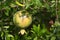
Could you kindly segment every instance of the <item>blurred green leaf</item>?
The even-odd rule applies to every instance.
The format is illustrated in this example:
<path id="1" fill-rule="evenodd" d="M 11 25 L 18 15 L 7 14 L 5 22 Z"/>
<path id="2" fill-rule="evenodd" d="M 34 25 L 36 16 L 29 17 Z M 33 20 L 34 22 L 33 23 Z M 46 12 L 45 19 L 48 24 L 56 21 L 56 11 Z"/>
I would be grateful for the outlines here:
<path id="1" fill-rule="evenodd" d="M 56 38 L 57 37 L 53 36 L 52 35 L 51 40 L 56 40 Z"/>
<path id="2" fill-rule="evenodd" d="M 5 26 L 2 28 L 4 28 L 8 29 L 9 27 L 10 26 Z"/>
<path id="3" fill-rule="evenodd" d="M 40 31 L 40 25 L 37 26 L 35 25 L 34 24 L 32 29 L 35 33 L 39 33 Z"/>
<path id="4" fill-rule="evenodd" d="M 38 40 L 36 36 L 33 40 Z"/>

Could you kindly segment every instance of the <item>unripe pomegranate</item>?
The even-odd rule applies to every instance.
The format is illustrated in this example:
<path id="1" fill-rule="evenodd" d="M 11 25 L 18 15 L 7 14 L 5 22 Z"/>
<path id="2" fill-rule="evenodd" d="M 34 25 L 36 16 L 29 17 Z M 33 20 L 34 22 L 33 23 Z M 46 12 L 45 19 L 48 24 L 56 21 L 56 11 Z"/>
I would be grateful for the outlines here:
<path id="1" fill-rule="evenodd" d="M 31 14 L 30 16 L 28 12 L 23 10 L 24 11 L 19 11 L 14 14 L 13 19 L 14 24 L 19 27 L 23 29 L 28 27 L 32 22 L 32 19 Z"/>

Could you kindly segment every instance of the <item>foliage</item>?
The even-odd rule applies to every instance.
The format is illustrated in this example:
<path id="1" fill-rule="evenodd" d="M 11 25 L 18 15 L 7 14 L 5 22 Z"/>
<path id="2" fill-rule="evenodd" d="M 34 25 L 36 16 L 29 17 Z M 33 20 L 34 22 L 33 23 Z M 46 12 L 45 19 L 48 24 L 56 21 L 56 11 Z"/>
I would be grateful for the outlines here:
<path id="1" fill-rule="evenodd" d="M 56 9 L 56 4 L 55 0 L 24 0 L 26 1 L 22 0 L 17 0 L 18 2 L 26 6 L 23 6 L 25 7 L 18 5 L 20 4 L 16 4 L 16 0 L 0 0 L 0 40 L 60 40 L 60 22 L 59 24 L 60 20 L 60 1 L 58 1 L 57 6 L 57 10 Z M 29 27 L 25 29 L 27 32 L 27 33 L 23 35 L 19 34 L 18 33 L 20 29 L 20 28 L 15 26 L 13 22 L 13 16 L 17 11 L 21 11 L 19 10 L 25 10 L 29 12 L 30 14 L 31 15 L 32 15 L 33 22 L 32 23 Z M 49 24 L 50 19 L 51 20 L 55 23 L 53 25 Z M 57 12 L 58 18 L 58 20 L 56 20 L 56 10 Z"/>

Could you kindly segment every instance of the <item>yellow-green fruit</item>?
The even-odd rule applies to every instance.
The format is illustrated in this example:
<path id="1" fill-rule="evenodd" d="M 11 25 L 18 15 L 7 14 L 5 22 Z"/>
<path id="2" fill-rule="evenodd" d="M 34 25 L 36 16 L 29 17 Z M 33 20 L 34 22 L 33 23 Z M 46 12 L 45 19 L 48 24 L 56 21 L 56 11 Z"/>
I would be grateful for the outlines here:
<path id="1" fill-rule="evenodd" d="M 21 28 L 25 28 L 29 26 L 32 22 L 32 18 L 30 14 L 29 16 L 29 13 L 26 11 L 19 11 L 15 13 L 13 17 L 13 21 L 15 25 L 19 26 Z"/>

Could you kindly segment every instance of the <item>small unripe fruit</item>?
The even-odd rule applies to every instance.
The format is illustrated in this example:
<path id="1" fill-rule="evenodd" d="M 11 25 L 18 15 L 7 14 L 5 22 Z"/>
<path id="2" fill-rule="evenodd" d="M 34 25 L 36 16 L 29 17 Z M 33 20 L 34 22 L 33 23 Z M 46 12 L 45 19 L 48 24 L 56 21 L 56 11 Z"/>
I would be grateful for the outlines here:
<path id="1" fill-rule="evenodd" d="M 29 26 L 32 22 L 32 18 L 30 14 L 29 16 L 29 13 L 26 11 L 19 11 L 15 13 L 13 17 L 13 20 L 14 24 L 21 28 L 25 28 Z"/>

